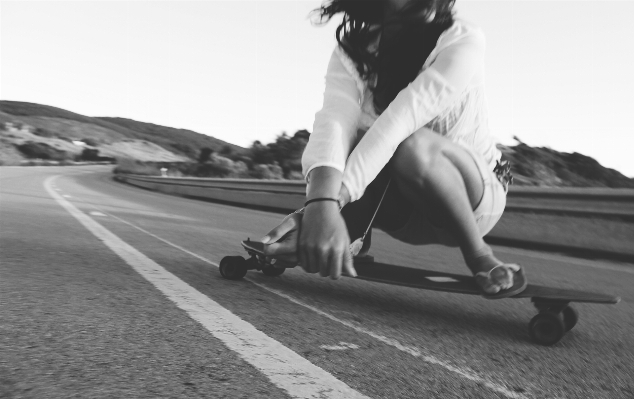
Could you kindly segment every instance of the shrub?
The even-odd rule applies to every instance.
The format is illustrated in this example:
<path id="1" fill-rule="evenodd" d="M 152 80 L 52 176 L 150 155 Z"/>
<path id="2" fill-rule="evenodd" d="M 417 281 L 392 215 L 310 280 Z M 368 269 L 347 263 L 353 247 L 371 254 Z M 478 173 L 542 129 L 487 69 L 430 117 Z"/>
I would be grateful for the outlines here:
<path id="1" fill-rule="evenodd" d="M 220 151 L 220 154 L 229 158 L 231 158 L 231 155 L 233 155 L 234 151 L 232 147 L 228 145 L 224 145 Z"/>
<path id="2" fill-rule="evenodd" d="M 251 177 L 249 169 L 246 163 L 241 161 L 237 161 L 234 164 L 232 173 L 227 177 L 236 178 L 247 178 Z"/>
<path id="3" fill-rule="evenodd" d="M 199 177 L 227 177 L 234 172 L 234 162 L 227 158 L 221 157 L 214 154 L 210 158 L 208 162 L 200 165 L 196 170 L 195 175 Z"/>
<path id="4" fill-rule="evenodd" d="M 76 158 L 77 161 L 82 161 L 103 162 L 107 162 L 116 163 L 115 159 L 111 157 L 104 157 L 99 155 L 99 150 L 93 149 L 85 148 L 80 155 L 79 154 Z"/>
<path id="5" fill-rule="evenodd" d="M 92 147 L 98 146 L 98 142 L 94 139 L 90 138 L 85 138 L 83 139 L 79 140 L 83 142 L 87 145 L 92 146 L 94 146 Z"/>
<path id="6" fill-rule="evenodd" d="M 286 178 L 290 180 L 304 180 L 304 176 L 303 176 L 302 172 L 297 171 L 293 170 L 288 174 Z"/>
<path id="7" fill-rule="evenodd" d="M 289 178 L 293 172 L 297 172 L 301 173 L 301 158 L 309 138 L 310 134 L 307 130 L 299 130 L 291 137 L 284 133 L 278 136 L 275 142 L 264 145 L 259 141 L 255 141 L 249 150 L 251 158 L 254 164 L 258 164 L 271 165 L 276 164 L 280 166 L 285 178 Z"/>
<path id="8" fill-rule="evenodd" d="M 279 180 L 284 178 L 282 168 L 276 163 L 274 164 L 256 164 L 251 172 L 251 176 L 255 178 L 262 179 L 275 180 Z"/>
<path id="9" fill-rule="evenodd" d="M 21 152 L 28 158 L 34 159 L 53 160 L 59 161 L 61 160 L 65 160 L 70 158 L 66 151 L 59 150 L 45 143 L 38 143 L 31 141 L 15 146 Z"/>
<path id="10" fill-rule="evenodd" d="M 33 132 L 33 134 L 42 137 L 54 137 L 54 134 L 51 132 L 45 129 L 41 128 L 36 128 Z"/>
<path id="11" fill-rule="evenodd" d="M 206 147 L 201 149 L 198 158 L 198 162 L 202 164 L 207 162 L 211 159 L 210 158 L 214 151 L 210 148 Z"/>

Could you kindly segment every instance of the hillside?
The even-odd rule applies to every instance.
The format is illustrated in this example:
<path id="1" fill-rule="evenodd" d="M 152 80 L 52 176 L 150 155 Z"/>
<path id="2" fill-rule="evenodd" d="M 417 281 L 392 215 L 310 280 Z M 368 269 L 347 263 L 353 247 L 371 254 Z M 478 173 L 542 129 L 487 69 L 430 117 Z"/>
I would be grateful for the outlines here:
<path id="1" fill-rule="evenodd" d="M 522 185 L 552 187 L 597 187 L 620 188 L 634 188 L 634 179 L 625 176 L 616 170 L 604 167 L 594 159 L 585 155 L 577 153 L 566 153 L 543 147 L 530 147 L 517 138 L 519 144 L 515 146 L 498 146 L 503 153 L 503 157 L 512 163 L 512 172 L 515 177 L 515 185 Z"/>
<path id="2" fill-rule="evenodd" d="M 224 147 L 228 146 L 234 152 L 244 152 L 243 148 L 206 135 L 195 132 L 190 130 L 174 128 L 122 118 L 110 117 L 98 117 L 97 119 L 120 126 L 125 129 L 129 129 L 147 137 L 152 137 L 156 140 L 174 141 L 175 136 L 181 138 L 182 142 L 178 142 L 174 144 L 169 144 L 177 151 L 181 151 L 194 159 L 198 157 L 200 148 L 208 147 L 217 152 L 222 151 Z"/>
<path id="3" fill-rule="evenodd" d="M 59 150 L 74 155 L 81 153 L 86 146 L 73 145 L 73 141 L 85 141 L 90 148 L 98 149 L 101 156 L 126 157 L 143 161 L 180 162 L 197 159 L 201 148 L 207 147 L 219 152 L 227 146 L 237 153 L 245 151 L 242 148 L 206 135 L 183 129 L 178 129 L 120 118 L 90 117 L 47 105 L 13 101 L 0 101 L 0 123 L 4 128 L 0 142 L 0 156 L 11 153 L 10 159 L 15 159 L 14 151 L 10 147 L 23 144 L 29 141 L 42 142 Z"/>

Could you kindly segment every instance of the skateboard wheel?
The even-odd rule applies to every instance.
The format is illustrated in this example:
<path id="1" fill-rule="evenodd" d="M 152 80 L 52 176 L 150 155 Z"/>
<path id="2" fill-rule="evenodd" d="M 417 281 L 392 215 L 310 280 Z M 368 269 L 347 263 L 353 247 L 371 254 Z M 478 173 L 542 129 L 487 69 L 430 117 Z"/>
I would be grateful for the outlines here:
<path id="1" fill-rule="evenodd" d="M 286 268 L 278 268 L 271 266 L 267 266 L 269 267 L 265 267 L 262 269 L 262 273 L 267 276 L 278 276 L 284 273 L 285 269 Z"/>
<path id="2" fill-rule="evenodd" d="M 567 306 L 562 310 L 562 314 L 566 332 L 569 331 L 577 324 L 579 316 L 577 311 L 573 308 L 571 306 Z"/>
<path id="3" fill-rule="evenodd" d="M 237 280 L 241 279 L 246 275 L 247 271 L 247 265 L 246 261 L 243 257 L 239 256 L 225 256 L 221 261 L 219 265 L 219 270 L 221 275 L 225 278 L 231 280 Z"/>
<path id="4" fill-rule="evenodd" d="M 529 326 L 529 336 L 537 343 L 548 346 L 555 344 L 562 338 L 566 331 L 563 318 L 560 314 L 548 311 L 540 313 L 531 319 Z"/>

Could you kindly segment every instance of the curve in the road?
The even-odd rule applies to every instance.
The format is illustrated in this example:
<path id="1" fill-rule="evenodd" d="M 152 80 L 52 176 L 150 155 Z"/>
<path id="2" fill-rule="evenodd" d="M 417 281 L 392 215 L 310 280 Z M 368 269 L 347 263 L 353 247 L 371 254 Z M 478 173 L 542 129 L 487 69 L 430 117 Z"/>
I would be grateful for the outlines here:
<path id="1" fill-rule="evenodd" d="M 94 220 L 82 212 L 64 198 L 70 195 L 60 195 L 51 187 L 57 176 L 51 176 L 44 183 L 45 189 L 58 203 L 92 233 L 136 271 L 216 337 L 263 373 L 275 384 L 286 391 L 294 398 L 368 398 L 337 379 L 329 373 L 316 366 L 238 317 L 208 297 L 204 295 L 125 242 Z"/>

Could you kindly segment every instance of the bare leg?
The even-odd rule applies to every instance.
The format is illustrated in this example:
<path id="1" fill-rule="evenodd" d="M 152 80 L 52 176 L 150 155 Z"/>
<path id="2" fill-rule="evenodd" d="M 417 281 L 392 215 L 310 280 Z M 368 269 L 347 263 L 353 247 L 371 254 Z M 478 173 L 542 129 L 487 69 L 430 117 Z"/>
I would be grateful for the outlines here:
<path id="1" fill-rule="evenodd" d="M 447 228 L 452 234 L 459 246 L 467 265 L 474 275 L 479 272 L 486 272 L 503 263 L 494 256 L 490 247 L 484 242 L 473 214 L 484 193 L 484 183 L 474 160 L 468 152 L 458 145 L 428 129 L 422 129 L 416 132 L 400 145 L 392 160 L 392 174 L 402 195 L 412 203 L 434 211 L 429 213 L 432 224 Z M 509 288 L 509 273 L 502 268 L 494 270 L 491 277 L 500 288 Z"/>

